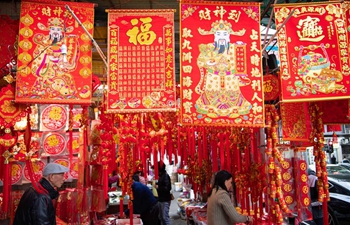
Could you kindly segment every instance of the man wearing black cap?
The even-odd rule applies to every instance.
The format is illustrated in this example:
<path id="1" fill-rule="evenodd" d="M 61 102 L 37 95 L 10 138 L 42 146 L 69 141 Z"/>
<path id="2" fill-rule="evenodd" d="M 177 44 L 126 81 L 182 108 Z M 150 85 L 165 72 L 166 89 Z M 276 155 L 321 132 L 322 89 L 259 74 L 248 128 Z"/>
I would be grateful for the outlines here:
<path id="1" fill-rule="evenodd" d="M 68 168 L 59 164 L 55 163 L 48 163 L 43 170 L 42 177 L 36 187 L 31 187 L 25 191 L 21 199 L 16 212 L 13 225 L 56 225 L 56 212 L 52 200 L 57 198 L 59 194 L 55 188 L 59 188 L 63 185 L 64 181 L 64 174 L 70 170 Z"/>

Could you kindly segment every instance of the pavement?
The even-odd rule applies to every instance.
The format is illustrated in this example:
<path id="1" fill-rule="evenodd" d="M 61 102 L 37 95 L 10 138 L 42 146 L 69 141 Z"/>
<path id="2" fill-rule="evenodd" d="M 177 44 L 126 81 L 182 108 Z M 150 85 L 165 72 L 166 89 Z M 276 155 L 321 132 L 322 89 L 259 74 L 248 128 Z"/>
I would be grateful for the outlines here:
<path id="1" fill-rule="evenodd" d="M 172 201 L 170 207 L 169 214 L 171 221 L 171 225 L 187 225 L 187 221 L 183 219 L 181 219 L 180 214 L 179 215 L 178 210 L 179 206 L 178 208 L 177 200 L 176 199 L 183 193 L 181 192 L 173 191 L 173 194 L 175 199 L 173 200 Z"/>

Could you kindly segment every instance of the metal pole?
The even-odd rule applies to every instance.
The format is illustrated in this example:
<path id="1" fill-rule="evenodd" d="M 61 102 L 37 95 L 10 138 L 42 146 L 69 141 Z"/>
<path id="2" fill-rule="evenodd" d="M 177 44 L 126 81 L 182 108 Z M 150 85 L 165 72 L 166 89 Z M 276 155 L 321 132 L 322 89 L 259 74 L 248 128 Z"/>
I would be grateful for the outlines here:
<path id="1" fill-rule="evenodd" d="M 92 36 L 83 25 L 81 22 L 70 8 L 68 5 L 65 5 L 65 7 L 71 14 L 78 23 L 83 29 L 85 32 L 89 37 L 96 49 L 103 61 L 106 67 L 107 68 L 108 68 L 107 59 L 106 57 L 99 46 L 93 38 Z"/>
<path id="2" fill-rule="evenodd" d="M 262 52 L 266 52 L 265 51 L 268 46 L 273 40 L 274 38 L 286 23 L 288 21 L 295 11 L 295 10 L 294 8 L 291 12 L 283 22 L 281 26 L 280 26 L 276 32 L 264 46 L 262 50 Z"/>

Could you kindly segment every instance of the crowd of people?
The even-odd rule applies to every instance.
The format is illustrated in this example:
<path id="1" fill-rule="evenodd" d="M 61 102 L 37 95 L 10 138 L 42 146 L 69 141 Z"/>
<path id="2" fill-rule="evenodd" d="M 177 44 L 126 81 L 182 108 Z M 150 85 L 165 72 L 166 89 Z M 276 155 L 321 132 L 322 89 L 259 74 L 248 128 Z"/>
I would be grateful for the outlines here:
<path id="1" fill-rule="evenodd" d="M 59 195 L 57 188 L 61 187 L 65 181 L 64 174 L 70 170 L 68 168 L 56 163 L 48 163 L 43 170 L 42 177 L 38 183 L 26 190 L 21 199 L 16 212 L 13 225 L 19 225 L 34 224 L 38 225 L 45 224 L 56 225 L 56 217 L 54 201 Z M 148 186 L 145 178 L 141 171 L 135 172 L 133 176 L 132 193 L 133 191 L 133 210 L 134 214 L 139 214 L 144 225 L 170 225 L 169 211 L 172 198 L 171 193 L 171 180 L 166 171 L 166 167 L 164 163 L 160 162 L 158 166 L 159 170 L 158 178 L 151 187 Z M 232 174 L 225 170 L 220 170 L 213 177 L 207 203 L 207 225 L 213 225 L 217 224 L 224 225 L 230 225 L 240 223 L 252 223 L 254 219 L 253 217 L 240 214 L 236 210 L 229 193 L 233 188 L 233 179 Z M 308 168 L 308 183 L 310 191 L 310 195 L 313 221 L 316 225 L 323 225 L 322 203 L 318 201 L 317 178 L 315 172 Z M 110 182 L 116 182 L 118 179 L 118 175 L 110 176 Z M 124 212 L 128 216 L 128 209 Z"/>

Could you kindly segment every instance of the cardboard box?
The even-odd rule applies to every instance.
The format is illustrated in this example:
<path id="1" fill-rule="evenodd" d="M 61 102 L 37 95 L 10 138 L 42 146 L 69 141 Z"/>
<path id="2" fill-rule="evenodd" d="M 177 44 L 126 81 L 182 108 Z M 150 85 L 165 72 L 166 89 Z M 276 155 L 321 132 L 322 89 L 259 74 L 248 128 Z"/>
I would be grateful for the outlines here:
<path id="1" fill-rule="evenodd" d="M 116 225 L 129 225 L 130 223 L 130 219 L 116 219 Z M 139 218 L 134 218 L 133 220 L 133 224 L 136 225 L 143 225 L 142 220 Z"/>

